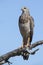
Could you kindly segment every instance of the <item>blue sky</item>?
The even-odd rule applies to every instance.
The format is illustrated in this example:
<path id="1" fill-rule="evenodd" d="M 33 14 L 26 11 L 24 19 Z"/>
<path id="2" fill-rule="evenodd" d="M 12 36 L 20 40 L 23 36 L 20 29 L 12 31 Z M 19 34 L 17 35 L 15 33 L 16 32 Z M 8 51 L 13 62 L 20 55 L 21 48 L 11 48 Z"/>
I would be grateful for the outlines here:
<path id="1" fill-rule="evenodd" d="M 43 40 L 43 0 L 0 0 L 0 55 L 2 55 L 6 53 L 19 47 L 22 45 L 22 37 L 19 31 L 18 23 L 19 17 L 21 13 L 21 10 L 20 9 L 24 6 L 25 6 L 30 9 L 30 13 L 32 17 L 33 15 L 35 27 L 34 28 L 34 33 L 32 43 L 40 40 Z M 20 56 L 21 57 L 16 57 L 9 59 L 13 64 L 12 63 L 12 65 L 16 64 L 14 65 L 43 65 L 43 57 L 42 59 L 43 55 L 43 51 L 42 48 L 43 50 L 43 45 L 41 46 L 37 47 L 41 49 L 33 56 L 30 56 L 29 60 L 28 61 L 24 61 L 22 57 Z M 6 65 L 8 64 L 3 64 Z"/>

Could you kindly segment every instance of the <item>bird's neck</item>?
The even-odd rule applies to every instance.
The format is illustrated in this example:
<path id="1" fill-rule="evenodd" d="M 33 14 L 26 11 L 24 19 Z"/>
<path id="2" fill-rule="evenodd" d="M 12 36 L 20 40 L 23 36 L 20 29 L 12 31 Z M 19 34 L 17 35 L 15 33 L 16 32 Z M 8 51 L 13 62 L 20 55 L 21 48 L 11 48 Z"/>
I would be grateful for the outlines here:
<path id="1" fill-rule="evenodd" d="M 22 14 L 29 15 L 31 14 L 28 12 L 22 12 Z"/>

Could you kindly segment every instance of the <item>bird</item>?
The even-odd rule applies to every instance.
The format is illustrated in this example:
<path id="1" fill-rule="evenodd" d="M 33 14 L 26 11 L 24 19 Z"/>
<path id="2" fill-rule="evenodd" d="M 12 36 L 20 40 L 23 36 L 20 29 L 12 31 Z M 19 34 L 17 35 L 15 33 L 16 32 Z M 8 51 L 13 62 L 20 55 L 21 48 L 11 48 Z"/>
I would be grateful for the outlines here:
<path id="1" fill-rule="evenodd" d="M 21 14 L 19 17 L 19 21 L 18 24 L 21 35 L 23 39 L 23 43 L 21 47 L 24 48 L 30 47 L 32 40 L 33 36 L 34 24 L 34 20 L 32 16 L 31 17 L 30 12 L 28 8 L 24 6 L 24 7 L 21 8 L 22 13 Z"/>

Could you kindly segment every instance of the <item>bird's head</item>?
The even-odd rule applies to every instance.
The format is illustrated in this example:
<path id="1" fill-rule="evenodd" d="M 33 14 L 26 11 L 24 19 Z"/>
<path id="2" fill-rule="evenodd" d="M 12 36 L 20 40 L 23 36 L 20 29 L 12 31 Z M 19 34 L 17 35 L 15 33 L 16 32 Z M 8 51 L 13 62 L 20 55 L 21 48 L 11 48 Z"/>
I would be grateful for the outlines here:
<path id="1" fill-rule="evenodd" d="M 27 7 L 23 7 L 22 9 L 21 7 L 22 13 L 29 13 L 30 15 L 29 9 Z"/>

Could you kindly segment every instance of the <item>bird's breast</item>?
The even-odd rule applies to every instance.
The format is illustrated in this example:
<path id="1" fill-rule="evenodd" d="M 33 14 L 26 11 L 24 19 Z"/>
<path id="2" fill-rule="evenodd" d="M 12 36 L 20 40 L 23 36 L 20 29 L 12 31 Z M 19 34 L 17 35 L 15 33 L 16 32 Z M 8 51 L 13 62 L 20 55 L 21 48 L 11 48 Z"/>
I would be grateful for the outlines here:
<path id="1" fill-rule="evenodd" d="M 22 35 L 23 36 L 27 36 L 27 35 L 30 31 L 30 22 L 26 22 L 28 23 L 20 23 L 19 25 L 20 31 Z"/>

